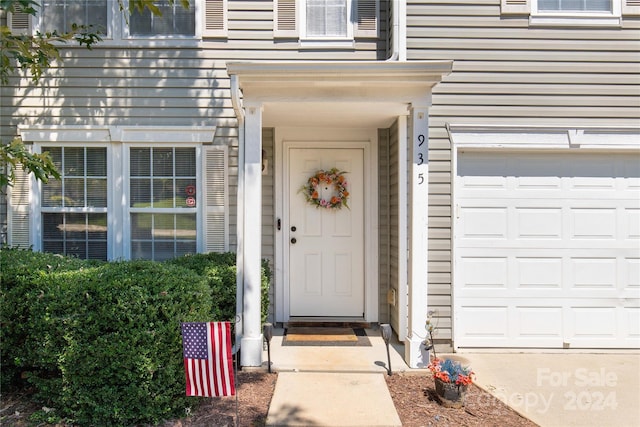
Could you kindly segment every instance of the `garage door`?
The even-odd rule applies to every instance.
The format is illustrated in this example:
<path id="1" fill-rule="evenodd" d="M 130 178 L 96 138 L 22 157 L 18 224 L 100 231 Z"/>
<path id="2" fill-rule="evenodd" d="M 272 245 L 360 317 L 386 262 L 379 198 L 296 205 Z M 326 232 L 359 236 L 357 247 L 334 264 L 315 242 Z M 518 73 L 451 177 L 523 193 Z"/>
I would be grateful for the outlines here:
<path id="1" fill-rule="evenodd" d="M 640 153 L 536 153 L 459 151 L 454 197 L 455 197 L 454 243 L 455 247 L 454 286 L 455 346 L 462 347 L 614 348 L 640 348 Z"/>

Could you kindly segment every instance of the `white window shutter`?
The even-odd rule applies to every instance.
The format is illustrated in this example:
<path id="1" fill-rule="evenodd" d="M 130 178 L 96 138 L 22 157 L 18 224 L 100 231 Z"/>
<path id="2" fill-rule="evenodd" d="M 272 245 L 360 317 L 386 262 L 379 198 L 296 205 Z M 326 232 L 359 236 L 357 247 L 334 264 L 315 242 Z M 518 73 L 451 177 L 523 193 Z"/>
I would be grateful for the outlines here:
<path id="1" fill-rule="evenodd" d="M 354 32 L 354 37 L 378 37 L 379 19 L 379 0 L 354 0 L 355 4 L 357 17 Z"/>
<path id="2" fill-rule="evenodd" d="M 228 0 L 205 0 L 203 10 L 203 37 L 226 37 L 228 30 Z"/>
<path id="3" fill-rule="evenodd" d="M 7 18 L 7 25 L 11 31 L 15 35 L 31 35 L 31 15 L 27 13 L 23 12 L 16 12 L 14 13 L 8 13 Z"/>
<path id="4" fill-rule="evenodd" d="M 206 238 L 205 247 L 206 252 L 224 252 L 228 250 L 228 197 L 227 193 L 228 183 L 227 156 L 227 151 L 226 147 L 205 147 L 205 187 L 204 192 L 206 213 L 205 214 L 205 234 Z"/>
<path id="5" fill-rule="evenodd" d="M 299 23 L 297 17 L 297 0 L 274 0 L 274 37 L 279 38 L 299 38 Z"/>
<path id="6" fill-rule="evenodd" d="M 530 0 L 501 0 L 501 13 L 504 15 L 512 14 L 513 15 L 530 15 Z"/>
<path id="7" fill-rule="evenodd" d="M 623 16 L 640 16 L 640 0 L 622 0 L 622 5 L 621 12 Z"/>
<path id="8" fill-rule="evenodd" d="M 18 167 L 14 170 L 15 174 L 15 179 L 13 185 L 8 187 L 8 198 L 9 202 L 8 211 L 8 230 L 7 243 L 11 246 L 16 247 L 27 248 L 31 246 L 30 237 L 30 219 L 29 215 L 30 207 L 30 194 L 29 189 L 30 177 L 28 173 L 23 171 L 21 167 Z"/>

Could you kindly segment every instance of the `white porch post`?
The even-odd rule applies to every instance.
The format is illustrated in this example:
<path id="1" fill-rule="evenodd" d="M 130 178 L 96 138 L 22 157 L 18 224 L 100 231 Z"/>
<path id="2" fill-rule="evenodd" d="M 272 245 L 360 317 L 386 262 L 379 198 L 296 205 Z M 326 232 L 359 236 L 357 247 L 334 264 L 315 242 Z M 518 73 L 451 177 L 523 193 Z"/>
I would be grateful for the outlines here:
<path id="1" fill-rule="evenodd" d="M 405 343 L 405 360 L 411 368 L 426 367 L 429 361 L 428 353 L 423 344 L 426 334 L 425 323 L 427 319 L 428 279 L 428 171 L 428 106 L 412 104 L 410 108 L 410 119 L 409 146 L 411 159 L 409 174 L 410 181 L 409 188 L 410 193 L 409 204 L 409 247 L 408 278 L 409 282 L 408 309 L 408 331 Z"/>
<path id="2" fill-rule="evenodd" d="M 243 265 L 243 281 L 244 293 L 243 297 L 244 311 L 243 334 L 241 342 L 241 366 L 262 366 L 262 347 L 263 341 L 261 319 L 261 229 L 262 199 L 261 184 L 262 174 L 261 170 L 262 156 L 262 109 L 261 104 L 256 104 L 245 102 L 245 130 L 244 165 L 240 166 L 244 175 L 244 198 L 243 207 L 244 229 L 244 244 L 242 249 Z"/>

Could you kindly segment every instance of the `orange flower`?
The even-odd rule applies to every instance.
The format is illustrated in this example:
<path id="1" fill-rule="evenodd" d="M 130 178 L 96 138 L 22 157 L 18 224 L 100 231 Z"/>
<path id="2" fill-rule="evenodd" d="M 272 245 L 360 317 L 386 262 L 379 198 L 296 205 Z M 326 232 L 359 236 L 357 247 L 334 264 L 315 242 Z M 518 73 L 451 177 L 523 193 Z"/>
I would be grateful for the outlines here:
<path id="1" fill-rule="evenodd" d="M 340 199 L 338 197 L 334 196 L 333 196 L 330 201 L 330 203 L 334 205 L 338 203 L 339 203 Z"/>
<path id="2" fill-rule="evenodd" d="M 312 199 L 318 199 L 319 195 L 317 191 L 313 191 L 312 195 L 311 196 Z"/>

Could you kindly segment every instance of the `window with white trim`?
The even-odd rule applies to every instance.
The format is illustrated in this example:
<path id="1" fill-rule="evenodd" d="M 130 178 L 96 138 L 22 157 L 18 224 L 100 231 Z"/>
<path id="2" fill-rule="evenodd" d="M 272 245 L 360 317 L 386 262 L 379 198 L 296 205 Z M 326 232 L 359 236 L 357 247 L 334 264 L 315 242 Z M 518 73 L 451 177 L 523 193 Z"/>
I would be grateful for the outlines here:
<path id="1" fill-rule="evenodd" d="M 347 30 L 348 14 L 347 12 L 351 2 L 347 0 L 306 0 L 303 4 L 305 7 L 305 33 L 308 38 L 335 37 L 345 38 L 349 35 Z"/>
<path id="2" fill-rule="evenodd" d="M 160 260 L 198 252 L 224 252 L 229 251 L 228 148 L 222 145 L 212 145 L 216 127 L 183 127 L 107 126 L 93 129 L 77 126 L 19 127 L 20 136 L 34 152 L 49 152 L 61 176 L 60 180 L 51 179 L 44 184 L 16 168 L 16 184 L 8 189 L 7 236 L 9 246 L 31 247 L 35 250 L 64 254 L 87 259 L 147 259 Z"/>
<path id="3" fill-rule="evenodd" d="M 107 172 L 107 147 L 51 146 L 46 148 L 61 176 L 60 180 L 51 179 L 48 183 L 43 183 L 40 200 L 41 208 L 40 212 L 42 236 L 42 251 L 74 256 L 84 259 L 107 260 L 107 213 L 108 209 L 107 198 L 108 183 Z"/>
<path id="4" fill-rule="evenodd" d="M 163 15 L 153 15 L 150 10 L 146 8 L 141 12 L 137 10 L 130 16 L 129 25 L 129 34 L 132 36 L 168 36 L 172 35 L 189 36 L 194 37 L 196 33 L 195 30 L 195 9 L 193 5 L 186 9 L 177 1 L 172 4 L 167 0 L 161 0 L 156 3 Z"/>
<path id="5" fill-rule="evenodd" d="M 537 5 L 537 11 L 540 13 L 564 12 L 575 13 L 582 13 L 599 12 L 610 13 L 613 11 L 612 0 L 538 0 Z"/>
<path id="6" fill-rule="evenodd" d="M 72 24 L 83 25 L 92 25 L 103 34 L 107 34 L 109 18 L 108 13 L 108 4 L 107 0 L 44 0 L 41 5 L 41 9 L 39 17 L 40 32 L 67 31 L 71 30 Z"/>
<path id="7" fill-rule="evenodd" d="M 44 0 L 36 16 L 20 13 L 9 14 L 8 25 L 15 34 L 27 34 L 35 32 L 69 31 L 72 24 L 91 26 L 102 34 L 104 44 L 132 39 L 139 41 L 147 39 L 159 40 L 196 39 L 203 37 L 227 37 L 227 22 L 228 0 L 191 0 L 189 8 L 185 9 L 178 0 L 171 4 L 169 0 L 155 0 L 155 5 L 162 11 L 162 16 L 152 14 L 147 7 L 142 11 L 135 10 L 131 13 L 120 11 L 118 0 Z"/>
<path id="8" fill-rule="evenodd" d="M 279 38 L 294 38 L 302 40 L 334 41 L 349 40 L 360 37 L 366 37 L 373 38 L 378 37 L 379 25 L 379 0 L 274 0 L 274 37 Z"/>
<path id="9" fill-rule="evenodd" d="M 197 251 L 198 212 L 196 198 L 197 173 L 196 168 L 196 147 L 131 147 L 129 157 L 129 210 L 131 234 L 131 259 L 165 260 Z"/>
<path id="10" fill-rule="evenodd" d="M 501 0 L 501 14 L 506 15 L 515 15 L 528 16 L 530 25 L 557 26 L 567 25 L 586 26 L 621 26 L 623 16 L 640 16 L 640 3 L 636 0 Z"/>

